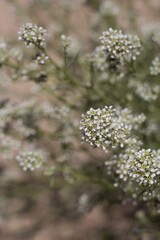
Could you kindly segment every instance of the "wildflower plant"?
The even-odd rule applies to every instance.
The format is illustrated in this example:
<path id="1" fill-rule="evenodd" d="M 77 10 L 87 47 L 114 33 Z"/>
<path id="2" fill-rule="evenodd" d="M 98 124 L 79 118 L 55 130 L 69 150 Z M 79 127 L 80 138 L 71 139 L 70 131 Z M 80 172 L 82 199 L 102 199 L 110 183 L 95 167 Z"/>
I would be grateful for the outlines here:
<path id="1" fill-rule="evenodd" d="M 46 39 L 46 31 L 42 26 L 31 23 L 23 24 L 18 33 L 18 39 L 24 42 L 27 47 L 32 47 L 32 51 L 7 43 L 0 41 L 0 64 L 2 69 L 9 77 L 12 84 L 27 84 L 30 80 L 32 89 L 27 90 L 22 99 L 0 98 L 0 149 L 2 153 L 1 157 L 5 159 L 17 159 L 16 163 L 25 171 L 30 171 L 32 175 L 41 168 L 40 175 L 44 173 L 43 177 L 48 179 L 52 187 L 71 185 L 74 189 L 78 185 L 83 186 L 84 192 L 79 194 L 78 200 L 79 204 L 77 211 L 82 213 L 87 209 L 94 194 L 97 198 L 108 203 L 129 201 L 137 204 L 139 209 L 144 209 L 153 213 L 153 205 L 157 215 L 160 209 L 160 149 L 159 122 L 160 118 L 159 107 L 160 88 L 159 83 L 160 66 L 158 33 L 152 32 L 151 37 L 147 37 L 144 32 L 139 38 L 136 33 L 132 34 L 125 33 L 118 24 L 114 27 L 115 22 L 108 27 L 104 15 L 108 18 L 116 18 L 120 8 L 110 1 L 103 1 L 103 5 L 99 5 L 102 26 L 106 26 L 106 31 L 98 32 L 100 37 L 95 38 L 97 31 L 93 30 L 92 47 L 87 52 L 86 48 L 77 48 L 73 51 L 72 46 L 73 38 L 60 31 L 54 42 Z M 0 80 L 0 87 L 8 87 L 5 81 Z M 109 9 L 107 13 L 103 11 L 104 6 Z M 79 157 L 85 155 L 84 162 Z M 51 1 L 47 1 L 47 6 L 51 4 Z M 152 40 L 157 44 L 151 44 Z"/>
<path id="2" fill-rule="evenodd" d="M 120 182 L 135 183 L 136 189 L 142 185 L 147 186 L 149 190 L 158 183 L 158 155 L 159 151 L 141 149 L 142 145 L 141 138 L 137 138 L 137 133 L 144 134 L 140 129 L 142 125 L 146 120 L 145 113 L 133 114 L 130 105 L 125 108 L 118 106 L 115 100 L 113 102 L 117 107 L 109 106 L 95 109 L 91 107 L 87 112 L 82 114 L 79 128 L 81 132 L 83 142 L 85 141 L 95 148 L 100 148 L 106 152 L 113 152 L 113 157 L 104 163 L 110 173 L 113 166 L 116 176 L 115 183 L 118 187 Z M 90 83 L 89 90 L 85 83 L 80 84 L 71 77 L 72 73 L 72 69 L 67 69 L 70 60 L 67 56 L 71 42 L 71 38 L 61 34 L 61 42 L 64 52 L 64 57 L 62 66 L 58 66 L 53 59 L 50 58 L 46 50 L 46 43 L 45 36 L 46 30 L 31 23 L 26 23 L 19 31 L 19 40 L 23 40 L 28 47 L 32 45 L 43 51 L 36 55 L 35 61 L 39 66 L 44 65 L 48 61 L 43 73 L 46 78 L 50 78 L 50 74 L 56 74 L 58 79 L 65 82 L 70 86 L 74 87 L 74 91 L 78 90 L 82 91 L 81 95 L 77 97 L 80 98 L 84 95 L 88 94 L 86 104 L 94 102 L 91 97 L 101 89 L 101 81 L 98 83 L 98 74 L 104 74 L 108 70 L 108 66 L 113 63 L 117 66 L 122 66 L 129 61 L 135 61 L 140 52 L 141 45 L 139 37 L 125 34 L 120 30 L 109 29 L 103 33 L 100 39 L 102 45 L 96 48 L 89 60 L 92 67 L 90 70 L 91 78 L 87 79 Z M 66 149 L 66 156 L 70 156 L 71 152 L 71 146 L 74 147 L 74 142 L 75 130 L 78 126 L 77 121 L 72 121 L 70 108 L 77 108 L 77 105 L 71 104 L 67 94 L 63 93 L 66 99 L 68 106 L 64 106 L 60 109 L 51 103 L 45 103 L 36 107 L 36 100 L 25 101 L 19 104 L 14 105 L 7 103 L 2 106 L 0 111 L 1 131 L 3 132 L 8 124 L 11 124 L 8 131 L 13 134 L 17 133 L 27 141 L 31 138 L 36 139 L 39 134 L 44 131 L 39 120 L 44 118 L 48 123 L 55 120 L 57 128 L 52 128 L 47 138 L 49 142 L 51 135 L 59 129 L 64 129 L 59 135 L 61 147 Z M 42 153 L 36 151 L 25 151 L 20 152 L 16 158 L 23 170 L 34 170 L 47 164 Z M 155 93 L 159 94 L 159 88 L 151 90 L 148 82 L 145 84 L 131 80 L 126 86 L 130 92 L 131 100 L 134 96 L 131 89 L 135 89 L 135 93 L 140 96 L 145 100 L 149 101 L 157 99 L 158 95 L 151 96 Z M 59 89 L 59 83 L 57 82 L 57 86 L 52 87 L 46 83 L 43 88 L 47 94 L 54 92 L 54 88 Z M 37 67 L 31 71 L 26 70 L 26 77 L 34 79 L 34 75 L 38 69 Z M 140 90 L 140 85 L 147 86 L 148 90 L 145 90 L 144 97 L 142 95 L 143 91 Z M 112 78 L 115 73 L 111 72 L 105 78 Z M 105 102 L 111 102 L 106 97 Z M 125 77 L 125 71 L 121 77 Z M 93 78 L 97 77 L 97 83 Z M 155 167 L 155 171 L 150 167 Z M 113 99 L 115 95 L 113 91 Z M 56 172 L 54 165 L 54 173 Z"/>

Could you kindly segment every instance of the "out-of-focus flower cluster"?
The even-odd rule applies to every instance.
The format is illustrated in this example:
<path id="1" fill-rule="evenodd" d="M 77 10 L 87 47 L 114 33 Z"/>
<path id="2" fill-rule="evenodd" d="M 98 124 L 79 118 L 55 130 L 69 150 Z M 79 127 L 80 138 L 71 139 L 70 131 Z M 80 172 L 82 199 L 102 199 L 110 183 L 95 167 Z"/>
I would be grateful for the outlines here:
<path id="1" fill-rule="evenodd" d="M 13 157 L 13 156 L 20 147 L 20 141 L 10 136 L 3 133 L 0 133 L 0 147 L 1 157 L 5 159 L 9 159 Z"/>
<path id="2" fill-rule="evenodd" d="M 152 64 L 150 68 L 150 73 L 151 75 L 155 75 L 155 76 L 160 74 L 160 57 L 155 57 L 153 61 L 152 60 Z"/>
<path id="3" fill-rule="evenodd" d="M 99 70 L 105 72 L 105 70 L 109 69 L 108 68 L 108 64 L 106 60 L 105 54 L 103 50 L 103 47 L 101 46 L 97 46 L 94 51 L 90 56 L 89 54 L 89 61 L 93 63 L 94 63 L 95 66 L 97 70 Z"/>
<path id="4" fill-rule="evenodd" d="M 21 27 L 18 33 L 19 36 L 18 39 L 24 41 L 25 44 L 29 47 L 33 45 L 35 45 L 39 48 L 44 49 L 46 45 L 45 36 L 46 31 L 43 27 L 39 27 L 36 25 L 31 23 L 27 23 Z"/>
<path id="5" fill-rule="evenodd" d="M 3 64 L 6 60 L 8 56 L 7 44 L 2 40 L 0 40 L 0 64 Z"/>
<path id="6" fill-rule="evenodd" d="M 23 169 L 24 171 L 31 170 L 29 171 L 34 171 L 34 170 L 39 168 L 43 166 L 46 160 L 45 159 L 44 153 L 43 153 L 40 151 L 35 152 L 31 151 L 26 151 L 28 152 L 22 152 L 18 154 L 16 158 L 20 165 Z"/>
<path id="7" fill-rule="evenodd" d="M 47 135 L 52 137 L 57 136 L 59 146 L 62 147 L 72 145 L 74 142 L 74 133 L 76 127 L 77 129 L 77 124 L 76 120 L 73 120 L 72 114 L 70 108 L 63 106 L 59 107 L 53 105 L 47 101 L 39 105 L 35 99 L 31 99 L 17 104 L 11 104 L 9 101 L 5 103 L 3 107 L 0 108 L 0 132 L 1 130 L 0 139 L 0 144 L 1 156 L 6 159 L 10 159 L 14 158 L 17 153 L 20 149 L 20 146 L 24 148 L 30 142 L 31 138 L 32 140 L 31 148 L 34 149 L 36 145 L 36 141 L 38 136 L 43 133 Z M 23 141 L 23 146 L 20 145 L 21 141 Z M 46 125 L 50 126 L 49 129 Z M 65 156 L 65 154 L 62 155 Z"/>
<path id="8" fill-rule="evenodd" d="M 157 84 L 152 86 L 152 85 L 148 83 L 150 82 L 141 82 L 134 80 L 133 80 L 128 83 L 129 88 L 132 88 L 137 96 L 138 96 L 145 101 L 150 102 L 150 101 L 154 101 L 158 99 L 160 92 L 160 86 L 158 85 Z"/>
<path id="9" fill-rule="evenodd" d="M 141 44 L 139 39 L 136 35 L 134 36 L 126 34 L 122 34 L 124 33 L 120 30 L 115 30 L 111 28 L 110 27 L 107 31 L 103 32 L 102 36 L 100 38 L 102 46 L 106 56 L 107 61 L 114 62 L 117 64 L 119 64 L 123 65 L 126 60 L 136 60 L 137 56 L 141 54 L 140 53 Z"/>
<path id="10" fill-rule="evenodd" d="M 136 116 L 133 115 L 129 109 L 119 109 L 121 108 L 114 109 L 111 105 L 110 107 L 106 106 L 102 109 L 95 109 L 91 108 L 91 109 L 87 111 L 87 113 L 82 115 L 82 118 L 80 124 L 80 128 L 82 135 L 82 140 L 84 140 L 92 145 L 96 147 L 100 147 L 105 150 L 110 147 L 114 148 L 117 147 L 121 147 L 123 148 L 127 143 L 130 136 L 132 130 L 137 129 L 139 125 L 143 123 L 145 119 L 145 117 L 143 114 Z"/>
<path id="11" fill-rule="evenodd" d="M 117 16 L 119 14 L 120 10 L 118 6 L 111 0 L 104 0 L 100 6 L 100 14 L 103 16 Z"/>
<path id="12" fill-rule="evenodd" d="M 7 66 L 12 67 L 14 71 L 14 66 L 16 66 L 16 62 L 18 65 L 21 60 L 22 62 L 23 55 L 23 51 L 18 47 L 13 47 L 8 43 L 1 39 L 0 40 L 0 67 Z"/>
<path id="13" fill-rule="evenodd" d="M 65 36 L 67 35 L 63 34 L 61 36 L 61 43 L 64 48 L 68 48 L 70 46 L 71 42 L 71 40 L 72 40 L 70 36 Z"/>
<path id="14" fill-rule="evenodd" d="M 13 124 L 13 120 L 17 120 L 20 119 L 24 120 L 30 115 L 30 119 L 33 114 L 34 113 L 32 111 L 35 105 L 35 103 L 33 99 L 29 100 L 31 101 L 25 101 L 19 104 L 16 104 L 14 105 L 10 103 L 6 103 L 6 105 L 2 108 L 0 108 L 0 128 L 2 132 L 8 125 L 12 125 Z M 36 109 L 35 110 L 36 112 Z"/>
<path id="15" fill-rule="evenodd" d="M 39 55 L 38 53 L 34 59 L 37 64 L 43 65 L 48 61 L 49 57 L 44 53 L 39 53 Z"/>
<path id="16" fill-rule="evenodd" d="M 154 32 L 153 39 L 154 43 L 155 41 L 160 47 L 160 27 L 158 30 Z"/>

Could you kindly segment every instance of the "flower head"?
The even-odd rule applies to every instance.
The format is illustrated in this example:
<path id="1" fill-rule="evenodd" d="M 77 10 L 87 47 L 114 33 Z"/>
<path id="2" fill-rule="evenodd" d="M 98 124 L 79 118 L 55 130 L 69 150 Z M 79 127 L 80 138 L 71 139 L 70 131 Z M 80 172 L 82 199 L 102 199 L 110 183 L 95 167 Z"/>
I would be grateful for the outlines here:
<path id="1" fill-rule="evenodd" d="M 142 114 L 137 116 L 133 116 L 133 115 L 129 109 L 115 109 L 111 106 L 106 106 L 102 109 L 95 109 L 91 108 L 87 113 L 82 115 L 82 118 L 80 124 L 80 128 L 82 135 L 82 140 L 84 140 L 94 146 L 99 147 L 100 147 L 105 150 L 109 147 L 115 148 L 116 147 L 124 147 L 125 144 L 127 144 L 129 138 L 132 130 L 137 129 L 139 124 L 140 124 L 145 120 L 145 116 Z"/>
<path id="2" fill-rule="evenodd" d="M 154 184 L 155 185 L 159 184 L 160 168 L 160 151 L 158 150 L 153 150 L 149 149 L 145 150 L 146 149 L 142 149 L 131 154 L 126 153 L 122 154 L 120 154 L 119 159 L 118 168 L 117 172 L 119 175 L 120 179 L 127 182 L 134 182 L 136 185 L 143 186 L 151 188 Z"/>
<path id="3" fill-rule="evenodd" d="M 43 27 L 39 27 L 36 25 L 31 24 L 33 23 L 27 23 L 21 27 L 19 32 L 18 33 L 19 36 L 18 39 L 24 41 L 27 46 L 29 47 L 33 45 L 35 45 L 39 48 L 45 48 L 46 44 L 44 34 L 45 36 L 46 31 Z"/>
<path id="4" fill-rule="evenodd" d="M 108 61 L 114 61 L 123 65 L 126 59 L 136 60 L 136 57 L 140 54 L 140 50 L 141 46 L 139 38 L 135 34 L 135 36 L 124 34 L 123 34 L 121 30 L 114 30 L 111 28 L 110 27 L 107 31 L 103 32 L 102 36 L 100 37 L 101 43 L 103 47 L 104 52 L 106 53 L 106 57 Z"/>

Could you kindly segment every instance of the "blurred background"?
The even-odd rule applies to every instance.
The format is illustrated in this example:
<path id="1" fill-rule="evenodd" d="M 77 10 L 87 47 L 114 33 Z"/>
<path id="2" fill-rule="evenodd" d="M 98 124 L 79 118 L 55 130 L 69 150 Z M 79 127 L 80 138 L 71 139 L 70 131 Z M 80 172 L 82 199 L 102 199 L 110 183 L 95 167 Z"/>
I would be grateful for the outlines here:
<path id="1" fill-rule="evenodd" d="M 47 180 L 38 173 L 32 174 L 23 172 L 15 160 L 5 160 L 0 155 L 0 239 L 5 240 L 104 240 L 126 240 L 139 239 L 136 234 L 139 230 L 135 224 L 136 218 L 142 217 L 140 211 L 136 217 L 134 214 L 134 207 L 131 205 L 122 205 L 116 202 L 111 205 L 104 205 L 100 203 L 95 204 L 93 207 L 87 206 L 87 196 L 83 191 L 83 187 L 76 189 L 71 193 L 69 189 L 54 188 L 50 187 Z M 99 33 L 107 29 L 110 25 L 114 26 L 114 19 L 100 25 L 101 21 L 100 18 L 103 10 L 109 12 L 106 14 L 116 15 L 118 26 L 127 31 L 137 31 L 141 32 L 141 29 L 152 23 L 156 23 L 160 21 L 160 0 L 115 0 L 110 8 L 105 9 L 103 4 L 108 1 L 94 0 L 36 0 L 0 0 L 0 37 L 10 43 L 18 45 L 17 33 L 21 25 L 27 22 L 32 22 L 41 25 L 48 30 L 48 40 L 51 54 L 59 61 L 59 57 L 56 50 L 52 47 L 57 45 L 59 40 L 59 36 L 64 33 L 76 39 L 76 43 L 86 51 L 92 52 L 96 37 L 98 39 Z M 13 83 L 4 71 L 0 75 L 0 99 L 7 98 L 17 101 L 21 101 L 21 99 L 33 96 L 36 89 L 36 84 L 32 82 Z M 141 240 L 146 240 L 159 239 L 152 236 L 152 225 L 150 231 L 143 230 L 143 223 L 142 226 Z M 76 153 L 76 163 L 83 164 L 89 157 L 80 151 Z M 121 9 L 117 13 L 116 7 Z M 96 153 L 98 158 L 101 153 Z M 134 233 L 134 237 L 129 234 Z"/>

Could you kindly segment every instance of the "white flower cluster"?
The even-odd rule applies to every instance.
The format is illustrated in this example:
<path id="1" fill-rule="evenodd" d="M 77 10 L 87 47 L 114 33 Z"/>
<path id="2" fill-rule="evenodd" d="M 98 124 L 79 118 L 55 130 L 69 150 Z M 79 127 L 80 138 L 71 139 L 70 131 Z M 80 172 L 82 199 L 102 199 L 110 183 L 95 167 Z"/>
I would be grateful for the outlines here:
<path id="1" fill-rule="evenodd" d="M 44 53 L 39 53 L 35 58 L 35 62 L 38 64 L 43 65 L 48 61 L 49 57 Z"/>
<path id="2" fill-rule="evenodd" d="M 142 83 L 142 82 L 135 81 L 133 80 L 134 81 L 131 80 L 128 85 L 130 87 L 128 88 L 133 88 L 134 91 L 137 96 L 138 96 L 145 101 L 149 102 L 157 100 L 159 96 L 160 92 L 160 86 L 158 85 L 153 85 L 153 86 L 151 85 L 147 82 Z"/>
<path id="3" fill-rule="evenodd" d="M 160 74 L 160 57 L 155 57 L 155 58 L 152 62 L 152 64 L 150 68 L 150 73 L 151 75 L 155 75 L 156 76 Z"/>
<path id="4" fill-rule="evenodd" d="M 34 110 L 34 112 L 36 112 L 35 105 L 36 107 L 36 103 L 35 99 L 28 99 L 30 100 L 26 100 L 18 104 L 13 107 L 13 112 L 15 115 L 15 117 L 23 116 L 23 115 L 27 114 L 32 111 Z"/>
<path id="5" fill-rule="evenodd" d="M 160 183 L 159 176 L 160 178 L 160 150 L 153 150 L 149 149 L 145 150 L 146 149 L 142 149 L 129 154 L 128 153 L 120 154 L 116 172 L 119 176 L 119 178 L 126 182 L 131 182 L 132 184 L 135 183 L 135 186 L 146 187 L 152 188 L 151 187 L 159 185 Z"/>
<path id="6" fill-rule="evenodd" d="M 19 32 L 18 33 L 19 36 L 18 39 L 24 41 L 25 44 L 29 47 L 33 45 L 35 45 L 39 48 L 44 49 L 46 45 L 45 39 L 45 35 L 46 31 L 43 27 L 38 27 L 38 26 L 31 23 L 27 23 L 21 27 Z"/>
<path id="7" fill-rule="evenodd" d="M 123 154 L 116 155 L 116 154 L 111 157 L 111 159 L 107 159 L 107 161 L 105 161 L 105 165 L 107 168 L 107 174 L 110 175 L 114 173 L 112 172 L 119 172 L 120 167 L 119 165 L 121 164 L 120 159 L 123 159 L 123 164 L 127 163 L 128 156 L 132 155 L 136 152 L 139 151 L 141 146 L 142 146 L 142 142 L 139 139 L 131 137 L 131 138 L 128 139 L 127 144 L 127 148 L 125 149 L 124 150 Z M 119 179 L 117 178 L 115 182 L 115 186 L 118 186 Z"/>
<path id="8" fill-rule="evenodd" d="M 19 116 L 21 116 L 27 113 L 28 111 L 29 110 L 33 108 L 34 108 L 35 104 L 35 101 L 32 99 L 24 101 L 23 102 L 15 105 L 9 104 L 4 108 L 1 109 L 1 113 L 7 116 L 8 115 L 14 115 L 14 117 Z"/>
<path id="9" fill-rule="evenodd" d="M 137 129 L 140 124 L 145 121 L 145 117 L 143 114 L 136 116 L 132 115 L 130 110 L 126 109 L 121 110 L 120 108 L 116 109 L 115 109 L 111 106 L 106 106 L 102 109 L 96 109 L 90 108 L 92 109 L 88 110 L 86 114 L 82 114 L 82 118 L 80 122 L 80 128 L 82 135 L 82 140 L 84 140 L 92 145 L 96 147 L 100 147 L 104 150 L 105 150 L 109 147 L 115 148 L 116 147 L 122 147 L 122 148 L 127 144 L 132 130 Z"/>
<path id="10" fill-rule="evenodd" d="M 66 50 L 67 48 L 68 52 L 68 56 L 74 56 L 80 51 L 82 47 L 81 44 L 78 39 L 73 36 L 71 37 L 72 36 L 67 36 L 64 34 L 63 33 L 60 37 L 61 43 L 62 48 Z"/>
<path id="11" fill-rule="evenodd" d="M 11 127 L 12 131 L 20 135 L 18 136 L 28 137 L 35 136 L 37 133 L 37 127 L 39 123 L 39 119 L 50 119 L 54 120 L 59 128 L 61 128 L 61 135 L 65 134 L 65 139 L 63 138 L 64 142 L 66 138 L 72 139 L 71 135 L 74 133 L 73 126 L 75 123 L 72 119 L 72 115 L 71 110 L 69 107 L 63 106 L 62 107 L 54 106 L 48 102 L 45 102 L 40 105 L 38 105 L 36 101 L 34 99 L 30 99 L 30 100 L 23 101 L 22 103 L 16 104 L 7 103 L 5 107 L 1 108 L 0 109 L 0 131 L 4 131 L 8 125 Z M 51 130 L 54 130 L 54 126 L 53 129 Z"/>
<path id="12" fill-rule="evenodd" d="M 20 118 L 26 118 L 24 117 L 31 113 L 37 116 L 37 111 L 36 104 L 33 98 L 29 100 L 25 101 L 21 103 L 17 104 L 14 105 L 10 103 L 6 104 L 6 106 L 2 108 L 0 108 L 0 128 L 2 132 L 4 128 L 5 128 L 7 124 L 12 122 L 12 126 L 13 124 L 13 120 L 16 120 Z"/>
<path id="13" fill-rule="evenodd" d="M 130 126 L 131 129 L 136 130 L 139 128 L 139 127 L 146 119 L 145 115 L 143 113 L 138 115 L 133 115 L 130 109 L 125 108 L 125 109 L 118 108 L 117 110 L 117 114 L 119 122 L 123 122 L 127 125 Z"/>
<path id="14" fill-rule="evenodd" d="M 25 151 L 20 153 L 18 154 L 20 155 L 17 155 L 16 159 L 19 163 L 21 167 L 22 167 L 24 171 L 31 170 L 29 171 L 34 171 L 34 170 L 39 168 L 43 166 L 45 162 L 45 158 L 43 152 L 39 151 L 34 152 L 32 151 Z"/>
<path id="15" fill-rule="evenodd" d="M 72 40 L 70 36 L 67 36 L 63 34 L 61 36 L 61 43 L 63 47 L 64 48 L 68 48 L 70 46 L 71 42 L 71 40 Z"/>
<path id="16" fill-rule="evenodd" d="M 78 202 L 78 211 L 82 213 L 83 212 L 87 209 L 89 200 L 89 195 L 85 193 L 81 194 L 83 195 L 80 195 Z"/>
<path id="17" fill-rule="evenodd" d="M 13 128 L 15 132 L 20 134 L 22 136 L 26 138 L 33 136 L 37 135 L 36 134 L 36 129 L 35 129 L 31 127 L 26 126 L 23 121 L 22 119 L 18 119 L 14 122 L 13 127 Z"/>
<path id="18" fill-rule="evenodd" d="M 124 34 L 123 34 L 121 30 L 114 30 L 111 28 L 110 27 L 107 31 L 103 32 L 101 37 L 100 38 L 103 49 L 106 55 L 107 60 L 110 61 L 114 61 L 123 65 L 126 59 L 127 60 L 136 60 L 137 56 L 140 55 L 140 51 L 141 45 L 139 38 L 135 34 L 135 36 Z"/>
<path id="19" fill-rule="evenodd" d="M 113 1 L 109 0 L 104 0 L 100 6 L 100 14 L 103 16 L 117 16 L 119 14 L 120 10 L 118 6 Z"/>
<path id="20" fill-rule="evenodd" d="M 48 102 L 45 102 L 43 103 L 38 107 L 37 111 L 45 117 L 48 118 L 53 118 L 58 120 L 61 121 L 61 122 L 66 120 L 70 115 L 70 111 L 71 111 L 69 107 L 64 106 L 60 107 L 56 106 L 53 105 Z"/>
<path id="21" fill-rule="evenodd" d="M 155 133 L 159 132 L 159 123 L 153 120 L 149 120 L 151 121 L 148 121 L 148 123 L 146 127 L 146 133 L 149 137 L 150 136 L 153 134 L 157 134 Z"/>
<path id="22" fill-rule="evenodd" d="M 41 115 L 47 118 L 54 118 L 55 114 L 54 106 L 49 102 L 43 102 L 39 107 L 39 109 L 38 110 Z"/>

